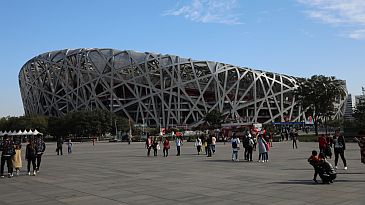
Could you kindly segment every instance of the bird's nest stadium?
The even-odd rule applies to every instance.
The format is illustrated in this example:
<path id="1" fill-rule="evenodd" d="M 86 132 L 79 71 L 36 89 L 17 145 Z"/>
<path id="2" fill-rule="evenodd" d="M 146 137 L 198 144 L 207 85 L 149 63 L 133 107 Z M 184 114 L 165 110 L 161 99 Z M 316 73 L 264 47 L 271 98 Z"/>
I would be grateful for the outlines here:
<path id="1" fill-rule="evenodd" d="M 194 60 L 177 56 L 145 52 L 145 53 L 127 50 L 123 51 L 112 49 L 92 49 L 68 49 L 44 53 L 29 60 L 21 69 L 19 76 L 20 89 L 26 115 L 38 114 L 52 116 L 62 116 L 71 111 L 101 109 L 108 110 L 132 120 L 136 123 L 145 124 L 149 126 L 161 126 L 168 127 L 180 125 L 196 126 L 202 123 L 207 113 L 213 110 L 220 111 L 227 120 L 239 123 L 265 123 L 289 121 L 304 121 L 304 110 L 300 107 L 295 99 L 293 92 L 297 87 L 297 78 L 291 76 L 236 66 L 218 62 Z M 343 105 L 346 99 L 341 99 L 337 108 L 336 116 L 343 115 Z"/>

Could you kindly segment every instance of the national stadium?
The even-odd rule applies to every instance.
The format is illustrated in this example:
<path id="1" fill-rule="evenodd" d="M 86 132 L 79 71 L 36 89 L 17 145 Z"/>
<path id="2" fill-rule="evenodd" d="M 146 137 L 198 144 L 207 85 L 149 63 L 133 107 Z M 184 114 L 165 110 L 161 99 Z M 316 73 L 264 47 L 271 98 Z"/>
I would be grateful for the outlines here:
<path id="1" fill-rule="evenodd" d="M 49 52 L 42 54 L 31 59 L 21 68 L 19 75 L 20 90 L 26 115 L 62 116 L 71 111 L 103 109 L 110 111 L 130 119 L 137 124 L 166 127 L 183 126 L 193 127 L 203 123 L 205 115 L 214 109 L 224 114 L 224 120 L 243 124 L 283 122 L 305 122 L 304 110 L 296 100 L 293 92 L 298 86 L 298 78 L 286 75 L 243 67 L 217 62 L 191 59 L 177 56 L 146 52 L 137 52 L 129 50 L 122 51 L 113 49 L 68 49 Z M 346 97 L 337 101 L 335 117 L 343 116 L 345 107 Z"/>

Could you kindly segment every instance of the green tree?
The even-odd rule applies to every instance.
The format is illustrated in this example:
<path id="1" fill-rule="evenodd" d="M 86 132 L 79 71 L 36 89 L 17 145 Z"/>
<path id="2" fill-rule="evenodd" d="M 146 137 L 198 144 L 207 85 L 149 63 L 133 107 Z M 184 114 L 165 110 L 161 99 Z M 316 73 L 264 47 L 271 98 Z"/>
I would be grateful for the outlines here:
<path id="1" fill-rule="evenodd" d="M 356 110 L 355 108 L 353 116 L 355 119 L 355 123 L 357 128 L 359 128 L 363 130 L 365 130 L 365 102 L 362 102 L 357 105 L 356 106 Z"/>
<path id="2" fill-rule="evenodd" d="M 50 135 L 57 137 L 61 137 L 68 136 L 68 135 L 70 132 L 70 130 L 66 124 L 66 122 L 65 117 L 51 117 L 49 118 L 48 127 L 48 131 Z"/>
<path id="3" fill-rule="evenodd" d="M 306 114 L 313 116 L 314 125 L 316 135 L 318 135 L 318 122 L 319 118 L 325 118 L 325 122 L 330 115 L 334 112 L 334 102 L 340 98 L 343 98 L 346 94 L 345 90 L 343 87 L 343 81 L 339 80 L 332 76 L 328 77 L 321 75 L 315 75 L 308 79 L 298 79 L 298 87 L 295 92 L 295 95 L 299 103 L 307 110 Z"/>
<path id="4" fill-rule="evenodd" d="M 220 112 L 216 110 L 212 110 L 211 112 L 207 113 L 204 119 L 204 121 L 208 123 L 212 128 L 218 128 L 220 127 L 222 123 L 224 118 L 223 119 L 223 114 Z"/>
<path id="5" fill-rule="evenodd" d="M 133 123 L 131 122 L 126 118 L 118 116 L 116 116 L 114 117 L 118 130 L 124 132 L 129 132 L 129 129 L 132 128 L 133 128 Z"/>
<path id="6" fill-rule="evenodd" d="M 0 123 L 0 129 L 5 131 L 17 131 L 21 130 L 22 131 L 27 130 L 29 131 L 30 129 L 34 131 L 36 129 L 40 132 L 44 134 L 48 134 L 48 117 L 46 116 L 38 116 L 34 115 L 36 116 L 27 116 L 13 117 L 9 117 L 1 118 Z"/>

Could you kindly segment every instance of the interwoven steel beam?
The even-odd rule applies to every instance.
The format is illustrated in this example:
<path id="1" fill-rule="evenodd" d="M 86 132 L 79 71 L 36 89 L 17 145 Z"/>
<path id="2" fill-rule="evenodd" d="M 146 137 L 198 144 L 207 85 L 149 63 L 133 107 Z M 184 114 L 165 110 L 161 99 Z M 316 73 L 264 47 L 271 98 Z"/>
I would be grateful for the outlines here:
<path id="1" fill-rule="evenodd" d="M 71 50 L 67 49 L 42 54 L 28 61 L 22 68 L 19 75 L 20 89 L 26 114 L 39 114 L 53 116 L 61 116 L 69 112 L 77 110 L 83 110 L 106 109 L 129 118 L 136 123 L 167 127 L 179 125 L 188 125 L 192 126 L 201 124 L 206 113 L 213 110 L 218 110 L 224 114 L 228 120 L 244 123 L 267 123 L 287 120 L 292 121 L 303 120 L 303 110 L 297 104 L 292 91 L 298 87 L 294 77 L 216 62 L 206 61 L 198 61 L 171 55 L 164 55 L 152 53 L 142 53 L 131 51 L 120 51 L 112 49 L 79 49 Z M 343 113 L 341 104 L 338 109 L 338 114 Z"/>

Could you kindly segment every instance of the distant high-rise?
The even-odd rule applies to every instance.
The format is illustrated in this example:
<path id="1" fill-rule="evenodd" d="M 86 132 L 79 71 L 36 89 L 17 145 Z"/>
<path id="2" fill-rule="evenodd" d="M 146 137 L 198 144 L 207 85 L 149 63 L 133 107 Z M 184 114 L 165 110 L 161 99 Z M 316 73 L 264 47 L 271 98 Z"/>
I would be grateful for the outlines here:
<path id="1" fill-rule="evenodd" d="M 365 89 L 363 86 L 362 89 L 362 94 L 357 96 L 355 96 L 355 109 L 357 105 L 360 104 L 365 103 Z"/>
<path id="2" fill-rule="evenodd" d="M 352 120 L 353 118 L 353 111 L 352 96 L 351 94 L 348 94 L 347 100 L 345 106 L 344 118 L 348 120 Z"/>

